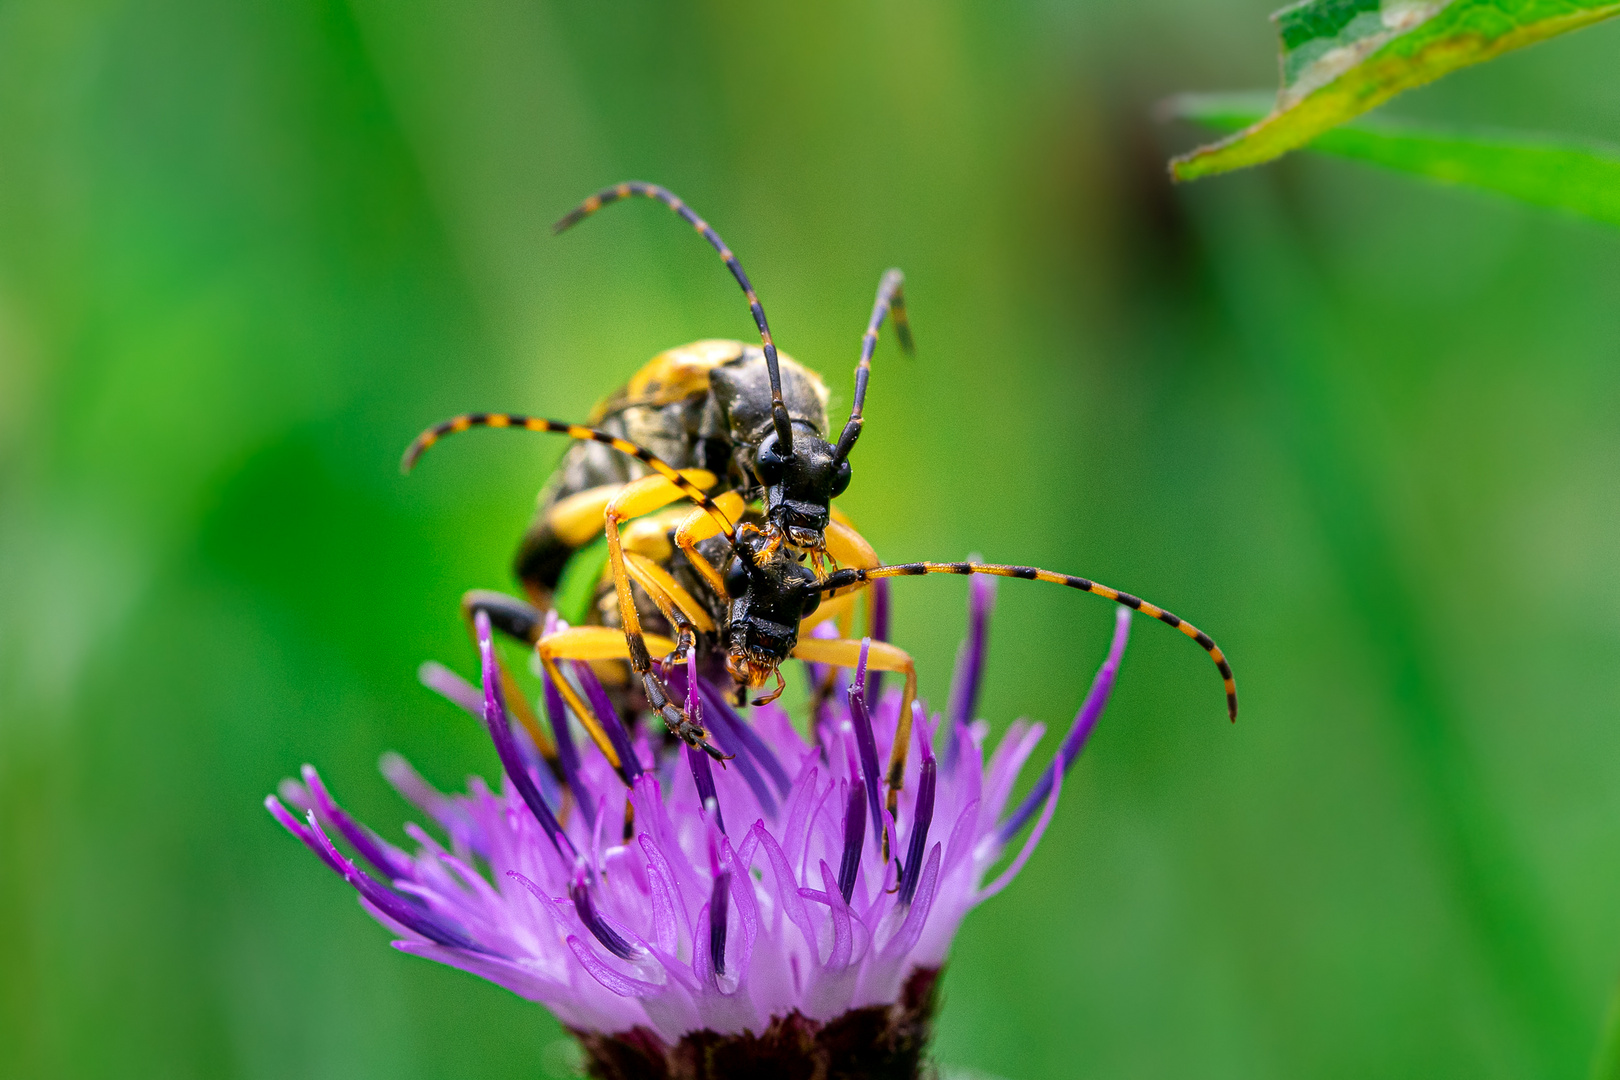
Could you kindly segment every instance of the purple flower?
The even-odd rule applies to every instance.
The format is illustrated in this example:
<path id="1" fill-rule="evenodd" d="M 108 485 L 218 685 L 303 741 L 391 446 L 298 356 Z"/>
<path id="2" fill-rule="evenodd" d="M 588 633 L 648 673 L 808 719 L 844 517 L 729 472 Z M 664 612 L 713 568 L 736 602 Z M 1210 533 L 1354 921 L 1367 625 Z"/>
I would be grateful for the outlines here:
<path id="1" fill-rule="evenodd" d="M 876 1050 L 837 1043 L 855 1029 L 881 1031 L 892 1075 L 910 1075 L 927 1036 L 935 979 L 965 913 L 1009 884 L 1027 861 L 1050 821 L 1063 781 L 1107 701 L 1128 635 L 1130 610 L 1120 607 L 1109 652 L 1056 756 L 1024 799 L 1012 803 L 1014 783 L 1045 729 L 1016 721 L 985 761 L 986 722 L 969 720 L 983 661 L 992 583 L 979 577 L 973 584 L 968 641 L 959 657 L 950 719 L 929 718 L 918 705 L 897 821 L 885 811 L 882 769 L 897 725 L 898 691 L 868 706 L 864 665 L 824 709 L 813 739 L 802 736 L 779 706 L 757 707 L 746 721 L 728 704 L 726 692 L 687 668 L 666 673 L 730 761 L 714 769 L 705 755 L 611 721 L 621 766 L 615 768 L 568 723 L 553 687 L 544 696 L 561 751 L 548 766 L 505 712 L 486 621 L 479 617 L 483 692 L 436 665 L 424 666 L 424 681 L 477 713 L 491 732 L 505 775 L 495 791 L 475 776 L 465 794 L 440 794 L 397 755 L 385 755 L 381 769 L 396 788 L 436 824 L 445 839 L 408 824 L 414 852 L 394 847 L 340 809 L 311 766 L 266 801 L 271 814 L 357 890 L 363 906 L 398 938 L 394 947 L 472 972 L 546 1006 L 583 1040 L 596 1076 L 641 1076 L 637 1064 L 691 1045 L 753 1047 L 789 1036 L 796 1053 L 856 1056 Z M 573 671 L 588 699 L 603 697 L 587 665 Z M 1032 817 L 1036 822 L 1000 873 L 990 876 Z M 877 1027 L 839 1022 L 867 1015 Z"/>

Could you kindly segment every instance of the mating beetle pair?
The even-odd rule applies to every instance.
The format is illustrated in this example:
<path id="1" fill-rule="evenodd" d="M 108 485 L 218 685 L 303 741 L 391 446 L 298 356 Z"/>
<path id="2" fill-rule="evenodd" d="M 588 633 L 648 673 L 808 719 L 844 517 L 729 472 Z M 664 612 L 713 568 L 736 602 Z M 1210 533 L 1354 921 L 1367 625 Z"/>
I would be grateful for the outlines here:
<path id="1" fill-rule="evenodd" d="M 598 716 L 561 673 L 557 661 L 627 661 L 647 705 L 685 742 L 721 759 L 700 725 L 674 703 L 651 658 L 657 651 L 667 668 L 696 648 L 699 661 L 717 662 L 723 649 L 725 669 L 739 688 L 778 683 L 766 701 L 782 693 L 780 666 L 789 657 L 850 669 L 860 661 L 860 640 L 808 636 L 811 626 L 836 619 L 848 630 L 855 593 L 876 579 L 927 574 L 986 574 L 1050 582 L 1102 595 L 1178 628 L 1208 651 L 1221 672 L 1232 718 L 1238 708 L 1231 667 L 1212 639 L 1165 609 L 1092 581 L 1031 567 L 959 562 L 886 565 L 832 503 L 851 483 L 850 453 L 860 435 L 871 361 L 880 328 L 891 315 L 902 347 L 911 348 L 899 270 L 884 274 L 860 348 L 851 413 L 835 443 L 828 440 L 827 387 L 815 373 L 777 352 L 762 305 L 740 263 L 714 230 L 672 192 L 653 184 L 623 183 L 593 195 L 555 225 L 558 233 L 611 202 L 638 195 L 665 203 L 713 246 L 743 290 L 762 339 L 759 347 L 733 341 L 701 341 L 660 354 L 594 410 L 587 425 L 502 413 L 468 413 L 433 426 L 405 452 L 405 469 L 444 435 L 483 425 L 560 433 L 577 440 L 542 493 L 539 514 L 520 545 L 515 568 L 529 601 L 480 591 L 466 595 L 467 618 L 482 609 L 503 632 L 532 644 L 559 691 L 609 759 L 618 760 Z M 905 675 L 901 712 L 887 776 L 891 814 L 901 786 L 917 682 L 910 656 L 890 644 L 871 642 L 868 666 Z M 564 609 L 576 625 L 544 634 L 543 609 Z M 643 624 L 656 622 L 673 635 L 649 634 Z M 612 590 L 595 595 L 606 578 Z"/>

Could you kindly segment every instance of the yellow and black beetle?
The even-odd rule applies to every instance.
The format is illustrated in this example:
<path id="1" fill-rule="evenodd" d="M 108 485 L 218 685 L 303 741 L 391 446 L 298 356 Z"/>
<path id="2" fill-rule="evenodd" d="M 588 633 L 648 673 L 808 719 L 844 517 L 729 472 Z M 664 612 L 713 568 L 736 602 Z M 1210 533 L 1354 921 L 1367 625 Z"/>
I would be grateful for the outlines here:
<path id="1" fill-rule="evenodd" d="M 499 594 L 473 592 L 463 600 L 468 619 L 481 608 L 508 634 L 532 639 L 572 706 L 596 736 L 598 726 L 554 669 L 557 659 L 628 659 L 648 703 L 684 739 L 715 753 L 700 729 L 675 706 L 652 666 L 642 620 L 659 618 L 675 634 L 718 633 L 724 643 L 727 670 L 739 686 L 759 687 L 780 676 L 779 665 L 794 647 L 800 626 L 779 622 L 787 608 L 743 584 L 750 571 L 773 583 L 785 580 L 779 550 L 810 558 L 817 570 L 879 563 L 869 546 L 830 505 L 850 481 L 849 455 L 861 431 L 871 360 L 880 327 L 892 315 L 902 346 L 911 349 L 899 270 L 882 275 L 856 367 L 853 407 L 836 443 L 828 442 L 827 388 L 818 375 L 776 351 L 762 306 L 744 270 L 723 240 L 676 195 L 651 184 L 623 183 L 593 195 L 557 223 L 559 233 L 609 202 L 638 194 L 667 204 L 715 248 L 743 290 L 762 338 L 759 347 L 722 339 L 701 341 L 661 353 L 594 410 L 586 426 L 505 413 L 466 413 L 429 428 L 405 452 L 405 469 L 444 435 L 478 427 L 513 427 L 566 434 L 577 441 L 541 494 L 538 514 L 519 547 L 515 569 L 534 609 Z M 569 622 L 608 621 L 588 600 L 605 567 L 615 586 L 616 610 L 607 613 L 623 633 L 617 641 L 600 626 L 580 626 L 540 639 L 537 609 L 560 608 Z M 719 536 L 726 538 L 707 558 L 699 546 Z"/>
<path id="2" fill-rule="evenodd" d="M 594 588 L 606 563 L 619 626 L 584 625 L 542 636 L 539 608 L 497 593 L 470 592 L 463 602 L 468 616 L 481 609 L 507 634 L 532 642 L 559 689 L 611 761 L 615 754 L 593 713 L 555 667 L 557 660 L 628 660 L 650 706 L 677 736 L 719 758 L 702 728 L 675 705 L 652 665 L 652 647 L 670 661 L 683 657 L 705 634 L 724 646 L 727 671 L 739 686 L 762 686 L 789 657 L 850 669 L 860 662 L 861 641 L 805 637 L 804 628 L 846 613 L 854 593 L 877 579 L 928 574 L 984 574 L 1050 582 L 1101 595 L 1158 619 L 1190 636 L 1212 656 L 1223 678 L 1231 717 L 1238 711 L 1234 678 L 1224 654 L 1209 636 L 1164 608 L 1090 580 L 1031 567 L 963 562 L 881 565 L 871 547 L 829 504 L 849 483 L 848 455 L 860 433 L 871 357 L 882 321 L 892 312 L 903 345 L 910 346 L 898 270 L 884 274 L 860 351 L 851 415 L 835 445 L 825 440 L 827 391 L 818 376 L 776 352 L 761 304 L 741 266 L 719 236 L 674 194 L 653 185 L 627 182 L 594 195 L 557 223 L 558 232 L 614 200 L 638 194 L 665 202 L 714 246 L 746 294 L 763 342 L 760 349 L 729 341 L 703 341 L 661 354 L 592 413 L 593 427 L 499 412 L 464 414 L 426 430 L 405 452 L 405 469 L 443 435 L 482 425 L 561 433 L 579 441 L 542 494 L 540 514 L 521 545 L 516 568 L 534 604 L 549 608 L 574 596 L 569 573 Z M 887 780 L 891 814 L 901 787 L 917 683 L 911 657 L 892 645 L 873 642 L 867 666 L 906 676 Z M 676 640 L 644 633 L 642 621 L 657 612 Z M 603 559 L 586 557 L 597 533 L 603 533 Z M 632 583 L 650 603 L 639 608 Z M 509 686 L 508 701 L 523 701 Z"/>

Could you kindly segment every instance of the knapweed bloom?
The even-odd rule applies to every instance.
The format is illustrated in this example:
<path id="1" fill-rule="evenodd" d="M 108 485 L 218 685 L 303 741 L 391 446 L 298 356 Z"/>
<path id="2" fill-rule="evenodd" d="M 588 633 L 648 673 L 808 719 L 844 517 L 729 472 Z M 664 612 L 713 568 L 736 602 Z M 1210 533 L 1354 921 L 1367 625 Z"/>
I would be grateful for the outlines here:
<path id="1" fill-rule="evenodd" d="M 880 758 L 896 731 L 900 694 L 890 691 L 872 708 L 876 677 L 857 670 L 847 689 L 822 703 L 809 738 L 776 706 L 755 707 L 746 721 L 732 708 L 725 689 L 685 667 L 667 675 L 730 760 L 718 768 L 705 755 L 646 730 L 630 731 L 605 707 L 618 766 L 577 737 L 552 686 L 545 695 L 556 744 L 553 763 L 542 760 L 506 711 L 487 621 L 478 621 L 482 691 L 431 665 L 423 679 L 478 714 L 492 736 L 505 775 L 496 789 L 475 776 L 465 794 L 440 794 L 397 755 L 384 756 L 382 771 L 437 827 L 442 838 L 408 825 L 414 852 L 388 843 L 343 812 L 311 767 L 266 802 L 278 820 L 355 888 L 365 909 L 397 937 L 396 948 L 477 974 L 547 1007 L 580 1039 L 592 1076 L 629 1077 L 740 1076 L 779 1060 L 791 1075 L 917 1076 L 929 1033 L 938 976 L 962 917 L 1016 877 L 1049 824 L 1063 780 L 1105 705 L 1127 640 L 1130 612 L 1120 607 L 1110 650 L 1059 750 L 1025 797 L 1013 803 L 1014 782 L 1044 732 L 1041 724 L 1014 723 L 986 760 L 987 723 L 970 719 L 983 665 L 991 586 L 982 578 L 973 587 L 969 628 L 946 716 L 930 718 L 918 707 L 897 821 L 886 812 Z M 587 664 L 573 670 L 587 698 L 607 699 Z"/>

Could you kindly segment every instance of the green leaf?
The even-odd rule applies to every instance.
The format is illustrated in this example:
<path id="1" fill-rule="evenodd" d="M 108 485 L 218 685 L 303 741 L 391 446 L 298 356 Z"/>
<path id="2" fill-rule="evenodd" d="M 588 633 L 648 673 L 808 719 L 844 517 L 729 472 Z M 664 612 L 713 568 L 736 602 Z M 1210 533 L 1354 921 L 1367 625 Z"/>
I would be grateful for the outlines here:
<path id="1" fill-rule="evenodd" d="M 1325 132 L 1411 88 L 1423 85 L 1447 73 L 1620 13 L 1620 2 L 1609 0 L 1305 0 L 1274 14 L 1281 42 L 1282 87 L 1269 114 L 1236 134 L 1172 160 L 1172 176 L 1184 181 L 1263 163 L 1308 143 Z"/>
<path id="2" fill-rule="evenodd" d="M 1620 225 L 1620 149 L 1567 140 L 1518 135 L 1477 135 L 1440 131 L 1400 122 L 1359 120 L 1319 135 L 1307 145 L 1312 150 L 1363 161 L 1439 181 L 1493 191 L 1535 205 L 1562 209 L 1613 225 Z M 1169 112 L 1223 131 L 1243 128 L 1265 114 L 1266 106 L 1257 95 L 1186 95 L 1169 102 Z"/>

